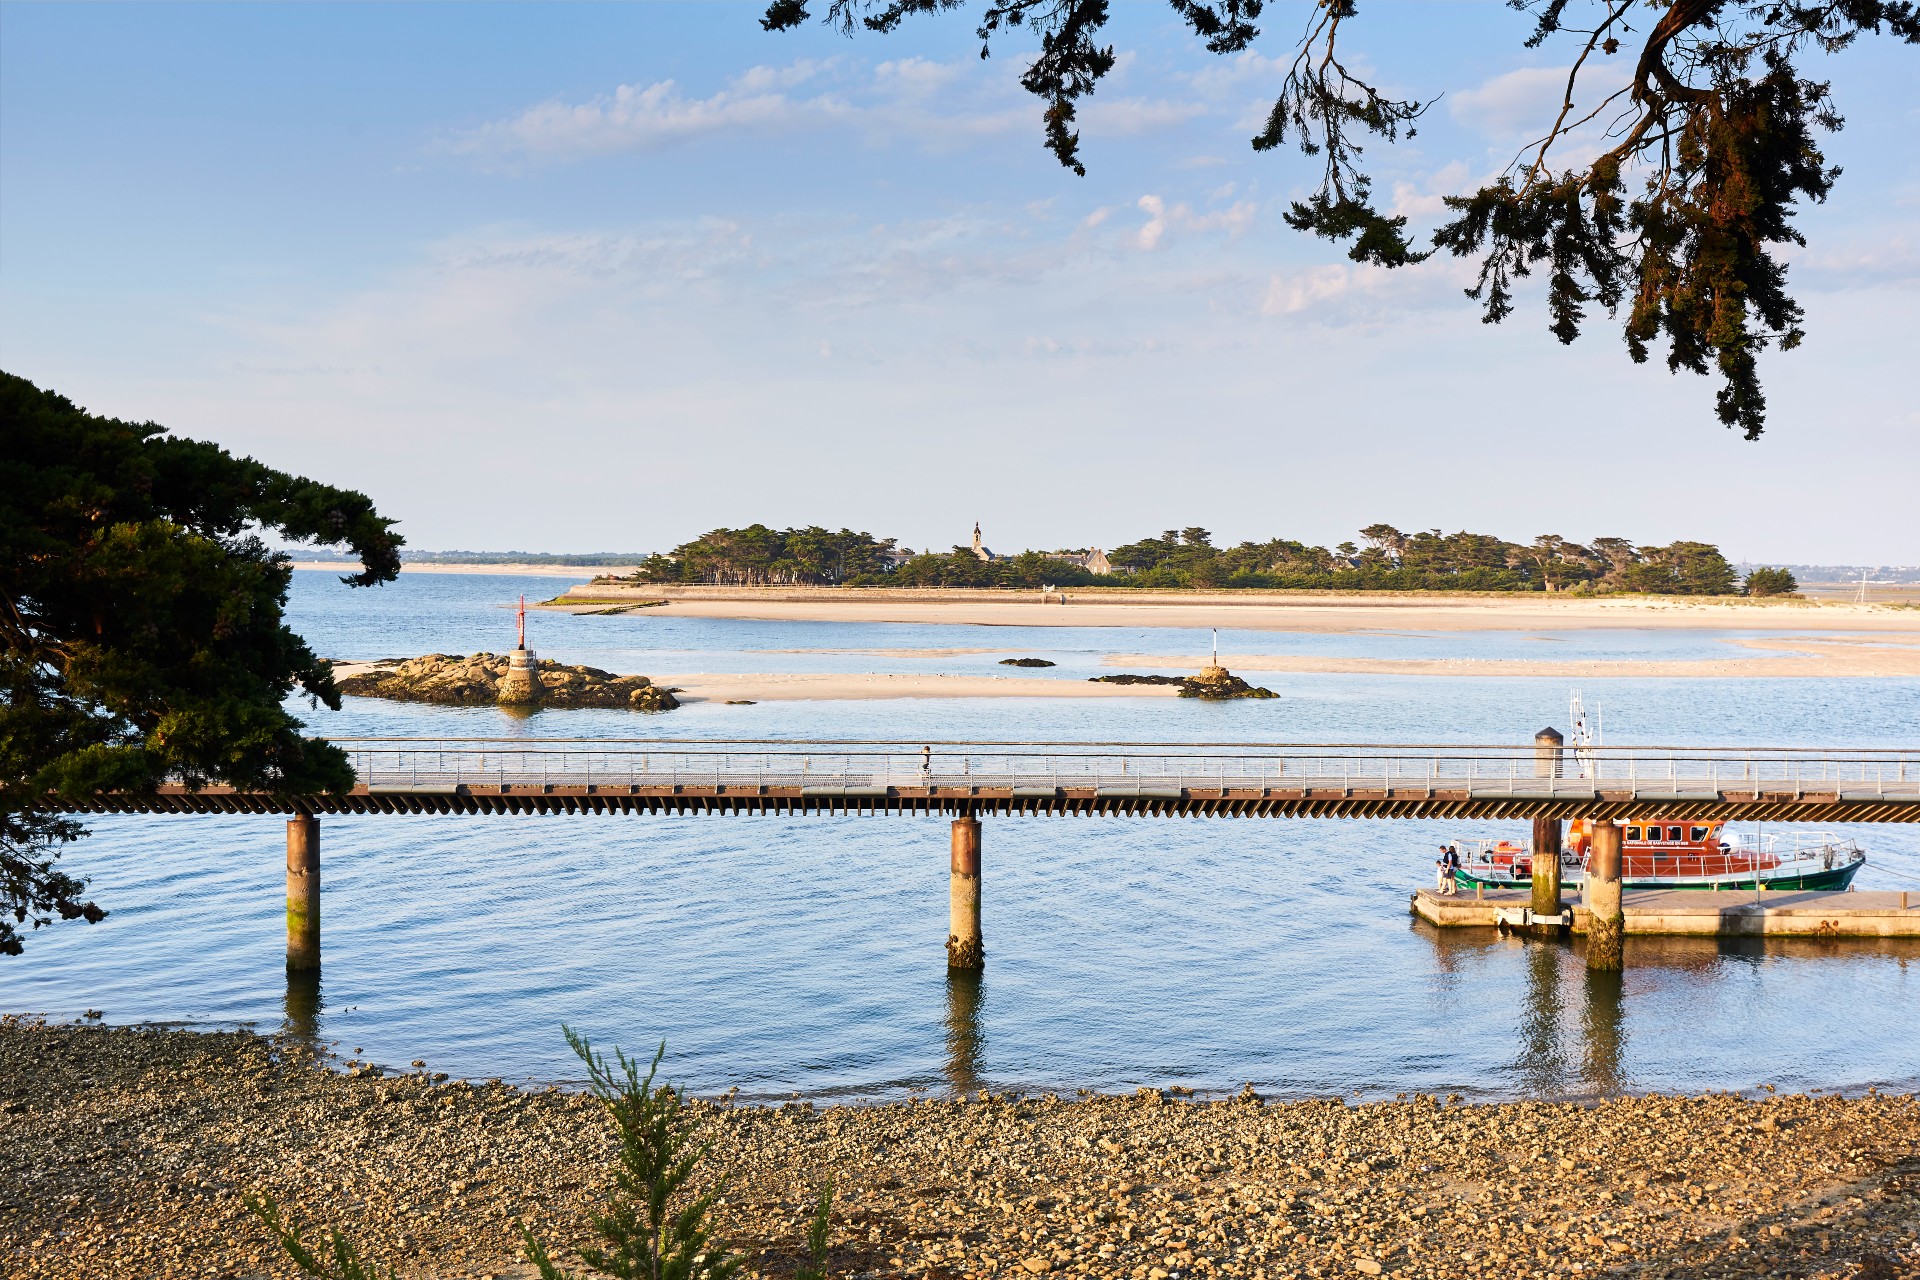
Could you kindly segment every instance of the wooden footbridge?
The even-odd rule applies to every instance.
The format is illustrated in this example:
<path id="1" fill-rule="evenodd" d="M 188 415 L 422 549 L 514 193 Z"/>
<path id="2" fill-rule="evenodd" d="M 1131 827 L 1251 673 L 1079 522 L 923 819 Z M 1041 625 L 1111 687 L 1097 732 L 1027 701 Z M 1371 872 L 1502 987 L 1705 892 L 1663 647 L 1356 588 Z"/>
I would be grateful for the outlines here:
<path id="1" fill-rule="evenodd" d="M 141 795 L 106 795 L 70 803 L 73 811 L 160 813 L 276 812 L 308 815 L 366 813 L 899 813 L 1284 817 L 1514 818 L 1663 816 L 1797 822 L 1920 822 L 1920 749 L 1839 751 L 1790 749 L 1626 748 L 1238 743 L 1105 743 L 436 738 L 335 739 L 351 756 L 359 782 L 347 793 L 286 795 L 170 785 Z"/>
<path id="2" fill-rule="evenodd" d="M 1570 747 L 1550 729 L 1523 745 L 868 741 L 467 738 L 336 739 L 351 756 L 358 782 L 347 792 L 295 795 L 176 785 L 145 793 L 69 798 L 68 811 L 95 813 L 280 813 L 288 815 L 288 964 L 297 970 L 319 966 L 319 816 L 331 814 L 943 814 L 952 816 L 949 964 L 962 969 L 980 966 L 980 816 L 993 815 L 1333 818 L 1531 819 L 1537 848 L 1558 850 L 1560 821 L 1583 817 L 1595 822 L 1587 895 L 1602 924 L 1588 935 L 1588 961 L 1618 965 L 1618 935 L 1604 926 L 1618 914 L 1619 821 L 1652 817 L 1831 823 L 1920 822 L 1920 749 L 1811 750 L 1786 748 Z M 1533 910 L 1542 921 L 1562 915 L 1557 875 L 1536 881 Z"/>

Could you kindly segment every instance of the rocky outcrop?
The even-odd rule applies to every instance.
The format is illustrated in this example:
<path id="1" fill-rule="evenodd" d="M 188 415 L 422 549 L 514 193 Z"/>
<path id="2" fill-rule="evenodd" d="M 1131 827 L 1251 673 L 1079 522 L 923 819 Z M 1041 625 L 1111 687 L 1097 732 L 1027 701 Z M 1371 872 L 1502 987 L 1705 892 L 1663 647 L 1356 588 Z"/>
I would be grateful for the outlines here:
<path id="1" fill-rule="evenodd" d="M 1093 682 L 1124 685 L 1176 686 L 1180 696 L 1216 700 L 1243 698 L 1258 699 L 1272 699 L 1280 696 L 1265 688 L 1251 685 L 1218 666 L 1206 666 L 1197 676 L 1191 677 L 1122 673 L 1089 678 Z"/>
<path id="2" fill-rule="evenodd" d="M 1250 685 L 1221 666 L 1211 665 L 1203 668 L 1198 675 L 1182 681 L 1179 696 L 1215 700 L 1247 698 L 1252 699 L 1271 699 L 1279 697 L 1269 689 Z"/>
<path id="3" fill-rule="evenodd" d="M 1038 658 L 1028 657 L 1024 658 L 1010 658 L 1000 660 L 999 665 L 1027 668 L 1046 668 L 1055 667 L 1055 663 L 1049 660 Z"/>
<path id="4" fill-rule="evenodd" d="M 508 682 L 509 656 L 481 652 L 464 658 L 456 655 L 434 654 L 408 660 L 389 659 L 338 680 L 339 689 L 348 694 L 404 701 L 469 706 L 502 704 L 535 705 Z M 540 689 L 537 706 L 561 708 L 594 708 L 666 711 L 681 705 L 670 692 L 643 676 L 621 676 L 596 668 L 537 660 Z"/>

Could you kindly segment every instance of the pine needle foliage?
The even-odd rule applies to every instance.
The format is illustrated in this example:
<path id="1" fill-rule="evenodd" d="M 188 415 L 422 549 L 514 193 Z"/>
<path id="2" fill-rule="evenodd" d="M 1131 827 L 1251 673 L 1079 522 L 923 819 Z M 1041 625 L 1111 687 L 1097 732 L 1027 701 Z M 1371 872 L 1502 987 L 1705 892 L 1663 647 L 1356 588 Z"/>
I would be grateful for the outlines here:
<path id="1" fill-rule="evenodd" d="M 817 1197 L 815 1212 L 806 1236 L 806 1245 L 810 1261 L 796 1269 L 795 1280 L 829 1280 L 828 1260 L 830 1236 L 830 1221 L 834 1187 L 829 1178 L 822 1184 Z"/>
<path id="2" fill-rule="evenodd" d="M 392 1270 L 382 1272 L 374 1265 L 361 1259 L 356 1248 L 348 1239 L 332 1229 L 327 1230 L 324 1244 L 309 1245 L 304 1238 L 304 1227 L 298 1217 L 283 1218 L 276 1203 L 264 1193 L 246 1195 L 244 1202 L 247 1209 L 262 1222 L 293 1261 L 305 1273 L 323 1280 L 399 1280 L 399 1272 Z"/>
<path id="3" fill-rule="evenodd" d="M 606 1108 L 620 1140 L 615 1192 L 606 1211 L 593 1215 L 592 1226 L 604 1244 L 581 1249 L 581 1259 L 594 1271 L 623 1280 L 727 1280 L 744 1262 L 716 1240 L 709 1217 L 722 1184 L 717 1182 L 697 1196 L 688 1191 L 693 1172 L 712 1145 L 700 1139 L 698 1123 L 687 1114 L 683 1094 L 670 1084 L 653 1084 L 666 1047 L 663 1040 L 643 1076 L 638 1063 L 616 1047 L 612 1064 L 571 1027 L 562 1027 L 568 1043 L 587 1066 L 591 1092 Z M 527 1255 L 544 1280 L 569 1280 L 525 1225 L 521 1229 Z"/>

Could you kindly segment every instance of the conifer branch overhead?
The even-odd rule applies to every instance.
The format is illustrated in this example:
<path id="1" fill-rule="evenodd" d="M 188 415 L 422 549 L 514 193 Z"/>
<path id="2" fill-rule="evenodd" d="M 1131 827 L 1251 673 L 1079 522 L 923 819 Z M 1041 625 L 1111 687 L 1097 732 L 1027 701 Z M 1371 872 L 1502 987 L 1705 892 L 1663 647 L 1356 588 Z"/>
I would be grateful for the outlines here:
<path id="1" fill-rule="evenodd" d="M 1792 221 L 1799 202 L 1824 202 L 1839 174 L 1820 151 L 1819 135 L 1842 127 L 1828 83 L 1804 76 L 1795 61 L 1807 52 L 1837 53 L 1868 33 L 1920 44 L 1920 4 L 1902 0 L 1508 0 L 1535 20 L 1528 48 L 1566 38 L 1576 43 L 1571 68 L 1554 117 L 1506 170 L 1477 190 L 1445 198 L 1453 216 L 1434 232 L 1432 249 L 1415 249 L 1405 217 L 1378 208 L 1363 161 L 1365 142 L 1416 136 L 1416 123 L 1432 102 L 1385 93 L 1341 56 L 1342 28 L 1357 18 L 1359 0 L 1317 0 L 1265 126 L 1251 143 L 1260 152 L 1291 142 L 1322 166 L 1317 187 L 1283 214 L 1290 227 L 1347 244 L 1350 259 L 1388 268 L 1417 264 L 1440 250 L 1479 262 L 1472 296 L 1492 324 L 1513 313 L 1515 282 L 1544 271 L 1549 330 L 1565 344 L 1580 335 L 1595 304 L 1620 320 L 1629 355 L 1640 363 L 1664 339 L 1668 368 L 1718 376 L 1717 416 L 1752 441 L 1767 422 L 1756 357 L 1771 346 L 1790 351 L 1804 339 L 1802 307 L 1788 294 L 1782 248 L 1805 243 Z M 1076 109 L 1115 65 L 1114 50 L 1099 41 L 1109 17 L 1108 0 L 986 0 L 978 32 L 985 57 L 992 37 L 1014 27 L 1031 27 L 1041 46 L 1021 83 L 1043 102 L 1044 143 L 1062 165 L 1084 176 Z M 1240 53 L 1257 39 L 1263 0 L 1168 0 L 1213 54 Z M 843 32 L 892 32 L 909 16 L 965 7 L 967 0 L 830 0 L 824 21 Z M 1601 133 L 1596 156 L 1555 169 L 1554 148 L 1582 130 Z M 761 24 L 771 31 L 792 28 L 810 17 L 805 0 L 772 0 Z M 1638 40 L 1626 88 L 1593 88 L 1599 68 Z"/>

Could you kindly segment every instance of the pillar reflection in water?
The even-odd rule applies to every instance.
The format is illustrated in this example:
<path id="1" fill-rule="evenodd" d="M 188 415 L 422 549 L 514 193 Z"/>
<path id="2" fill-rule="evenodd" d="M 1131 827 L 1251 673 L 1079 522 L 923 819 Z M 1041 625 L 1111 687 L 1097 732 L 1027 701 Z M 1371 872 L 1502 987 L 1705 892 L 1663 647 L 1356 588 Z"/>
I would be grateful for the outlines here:
<path id="1" fill-rule="evenodd" d="M 1589 970 L 1584 973 L 1585 1001 L 1583 1022 L 1584 1044 L 1583 1074 L 1589 1087 L 1597 1093 L 1608 1094 L 1619 1093 L 1625 1086 L 1622 1060 L 1623 1042 L 1623 974 L 1617 970 Z"/>
<path id="2" fill-rule="evenodd" d="M 321 994 L 321 976 L 317 970 L 289 970 L 286 977 L 286 989 L 283 1004 L 283 1034 L 314 1049 L 320 1046 L 320 1016 L 323 1005 Z"/>
<path id="3" fill-rule="evenodd" d="M 1569 948 L 1560 944 L 1535 942 L 1527 945 L 1527 1006 L 1520 1021 L 1521 1045 L 1516 1066 L 1528 1092 L 1541 1095 L 1577 1093 L 1614 1094 L 1625 1088 L 1623 1017 L 1623 976 L 1619 970 L 1586 970 Z M 1578 1046 L 1568 1045 L 1564 1035 L 1575 1030 L 1577 1013 Z M 1579 983 L 1577 1009 L 1569 1007 L 1577 996 L 1573 984 Z"/>
<path id="4" fill-rule="evenodd" d="M 1565 949 L 1556 943 L 1533 943 L 1524 946 L 1526 971 L 1526 1001 L 1520 1024 L 1520 1051 L 1515 1066 L 1528 1094 L 1549 1095 L 1564 1092 L 1569 1084 L 1569 1064 L 1561 1044 L 1563 1009 L 1560 968 Z"/>
<path id="5" fill-rule="evenodd" d="M 981 1087 L 981 1063 L 983 1039 L 980 1027 L 980 1020 L 983 992 L 983 975 L 977 970 L 949 970 L 946 977 L 947 989 L 946 1041 L 947 1051 L 946 1072 L 955 1094 L 972 1093 Z"/>

